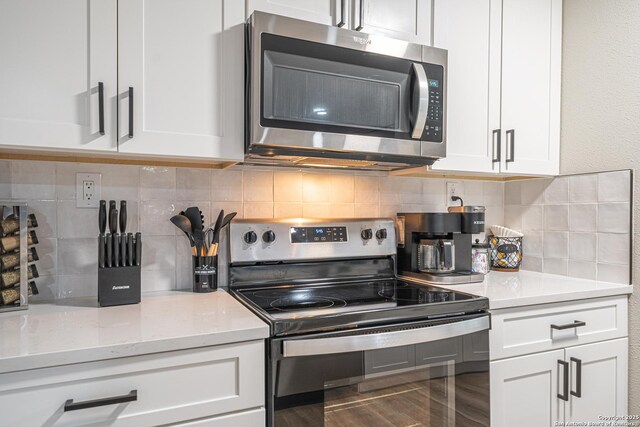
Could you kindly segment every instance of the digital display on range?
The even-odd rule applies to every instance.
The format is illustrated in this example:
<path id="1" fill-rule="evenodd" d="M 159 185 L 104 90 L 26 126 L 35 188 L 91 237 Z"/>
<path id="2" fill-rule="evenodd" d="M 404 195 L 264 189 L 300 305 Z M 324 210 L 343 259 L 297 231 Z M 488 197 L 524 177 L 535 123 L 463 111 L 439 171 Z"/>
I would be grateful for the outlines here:
<path id="1" fill-rule="evenodd" d="M 343 242 L 347 242 L 347 234 L 346 227 L 291 227 L 290 231 L 291 239 L 291 243 L 310 243 Z"/>

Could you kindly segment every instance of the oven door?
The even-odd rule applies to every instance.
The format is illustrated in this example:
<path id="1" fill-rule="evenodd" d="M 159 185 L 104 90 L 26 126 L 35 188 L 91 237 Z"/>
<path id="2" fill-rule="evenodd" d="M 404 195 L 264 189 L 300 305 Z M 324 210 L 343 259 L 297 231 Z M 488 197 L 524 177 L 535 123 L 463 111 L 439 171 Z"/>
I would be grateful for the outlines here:
<path id="1" fill-rule="evenodd" d="M 330 333 L 294 338 L 272 339 L 268 404 L 268 424 L 278 426 L 431 426 L 435 427 L 470 426 L 489 426 L 489 314 L 463 317 L 455 321 L 407 324 L 348 333 Z"/>
<path id="2" fill-rule="evenodd" d="M 435 48 L 429 63 L 423 62 L 423 46 L 342 29 L 294 20 L 278 16 L 257 13 L 253 19 L 251 56 L 250 115 L 251 119 L 250 142 L 255 150 L 258 145 L 285 147 L 312 150 L 328 150 L 408 156 L 444 157 L 446 151 L 444 146 L 445 76 L 446 52 Z"/>

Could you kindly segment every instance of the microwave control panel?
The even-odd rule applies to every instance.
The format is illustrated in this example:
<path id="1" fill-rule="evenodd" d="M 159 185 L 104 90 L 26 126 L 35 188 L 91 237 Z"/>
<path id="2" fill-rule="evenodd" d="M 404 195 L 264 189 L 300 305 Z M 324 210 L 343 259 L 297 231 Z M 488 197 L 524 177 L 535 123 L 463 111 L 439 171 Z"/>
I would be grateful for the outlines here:
<path id="1" fill-rule="evenodd" d="M 422 140 L 432 142 L 443 142 L 444 116 L 444 69 L 441 65 L 427 64 L 423 64 L 428 78 L 429 96 L 429 105 L 427 113 L 427 119 L 422 137 Z"/>

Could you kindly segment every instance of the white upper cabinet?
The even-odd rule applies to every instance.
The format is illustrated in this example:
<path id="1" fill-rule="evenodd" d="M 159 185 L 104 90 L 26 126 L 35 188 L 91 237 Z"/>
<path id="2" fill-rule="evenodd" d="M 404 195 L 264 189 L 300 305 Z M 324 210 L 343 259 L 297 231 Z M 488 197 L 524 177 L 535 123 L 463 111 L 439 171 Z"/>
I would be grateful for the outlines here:
<path id="1" fill-rule="evenodd" d="M 559 171 L 560 109 L 561 53 L 562 35 L 562 0 L 504 0 L 502 15 L 503 31 L 502 40 L 502 128 L 504 132 L 503 151 L 503 172 L 525 174 L 557 175 Z"/>
<path id="2" fill-rule="evenodd" d="M 341 7 L 344 6 L 346 15 L 346 3 L 350 0 L 246 0 L 247 5 L 246 16 L 247 18 L 256 10 L 273 14 L 286 16 L 298 19 L 310 21 L 328 25 L 339 25 L 340 21 Z"/>
<path id="3" fill-rule="evenodd" d="M 243 3 L 235 0 L 128 0 L 119 2 L 118 23 L 119 128 L 118 133 L 119 152 L 125 153 L 239 160 L 243 159 L 243 34 L 244 10 Z"/>
<path id="4" fill-rule="evenodd" d="M 117 4 L 114 0 L 69 0 L 62 2 L 43 0 L 0 0 L 0 145 L 22 148 L 116 151 L 117 145 L 113 136 L 116 126 L 115 118 L 117 82 L 116 54 L 117 28 L 116 14 Z M 100 100 L 99 87 L 102 88 L 103 134 L 100 127 Z"/>
<path id="5" fill-rule="evenodd" d="M 434 163 L 433 169 L 493 173 L 500 172 L 498 139 L 500 135 L 500 43 L 501 9 L 499 0 L 434 0 L 434 35 L 433 46 L 448 50 L 447 158 Z"/>
<path id="6" fill-rule="evenodd" d="M 387 36 L 393 38 L 426 45 L 431 44 L 431 1 L 427 0 L 352 0 L 351 15 L 351 28 L 362 32 Z"/>

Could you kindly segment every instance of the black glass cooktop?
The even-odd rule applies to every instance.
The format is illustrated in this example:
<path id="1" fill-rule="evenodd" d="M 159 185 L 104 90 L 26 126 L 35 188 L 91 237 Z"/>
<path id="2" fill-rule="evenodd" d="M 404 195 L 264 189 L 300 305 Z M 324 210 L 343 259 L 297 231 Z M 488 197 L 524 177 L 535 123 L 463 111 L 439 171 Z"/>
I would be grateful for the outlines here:
<path id="1" fill-rule="evenodd" d="M 277 319 L 292 319 L 373 310 L 383 310 L 414 306 L 425 306 L 431 304 L 470 300 L 473 296 L 466 294 L 398 280 L 388 280 L 386 281 L 373 281 L 326 285 L 292 286 L 285 285 L 266 288 L 247 288 L 237 291 L 243 297 L 272 318 Z"/>

